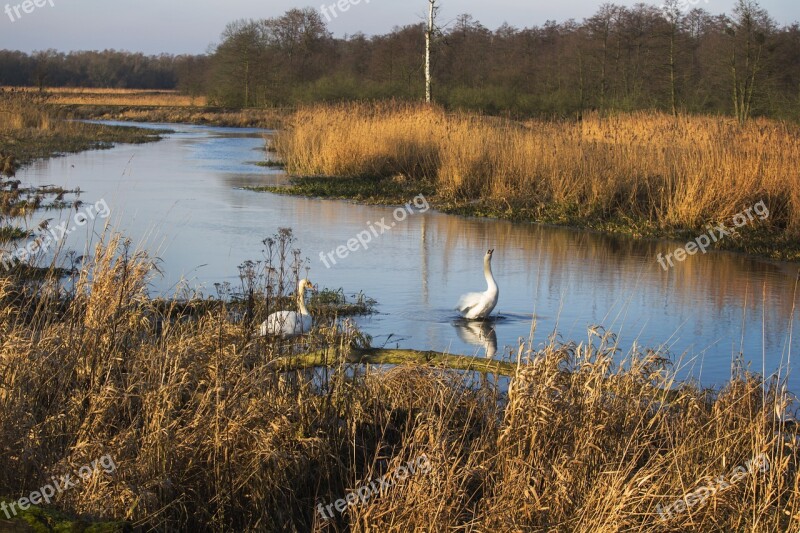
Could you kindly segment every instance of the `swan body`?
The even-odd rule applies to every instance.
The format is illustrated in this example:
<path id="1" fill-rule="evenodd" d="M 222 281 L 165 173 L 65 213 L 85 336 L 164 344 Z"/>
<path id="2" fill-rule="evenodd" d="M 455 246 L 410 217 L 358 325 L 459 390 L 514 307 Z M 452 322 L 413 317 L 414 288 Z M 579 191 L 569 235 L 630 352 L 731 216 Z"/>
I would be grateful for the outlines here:
<path id="1" fill-rule="evenodd" d="M 304 279 L 299 282 L 297 296 L 297 301 L 299 312 L 295 311 L 281 311 L 270 314 L 260 327 L 260 332 L 261 336 L 279 336 L 285 338 L 289 338 L 299 336 L 309 332 L 312 328 L 313 320 L 305 305 L 305 293 L 306 289 L 313 291 L 313 285 L 308 279 Z"/>
<path id="2" fill-rule="evenodd" d="M 463 318 L 470 320 L 486 319 L 494 309 L 498 301 L 499 295 L 499 289 L 494 278 L 491 268 L 491 261 L 494 250 L 488 250 L 484 258 L 484 273 L 487 284 L 487 290 L 484 292 L 468 293 L 461 296 L 456 308 Z"/>

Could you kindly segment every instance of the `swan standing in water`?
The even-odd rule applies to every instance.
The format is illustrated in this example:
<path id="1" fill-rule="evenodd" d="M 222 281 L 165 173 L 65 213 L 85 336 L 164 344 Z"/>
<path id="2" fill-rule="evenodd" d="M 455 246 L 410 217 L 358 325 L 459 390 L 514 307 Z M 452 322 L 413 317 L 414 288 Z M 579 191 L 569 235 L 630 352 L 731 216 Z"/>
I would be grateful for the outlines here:
<path id="1" fill-rule="evenodd" d="M 469 293 L 462 296 L 458 303 L 456 310 L 460 313 L 462 317 L 469 320 L 484 319 L 490 315 L 497 303 L 499 295 L 499 289 L 494 278 L 491 268 L 491 261 L 494 250 L 490 248 L 484 258 L 484 273 L 488 287 L 486 291 L 481 293 Z"/>
<path id="2" fill-rule="evenodd" d="M 312 318 L 305 305 L 305 290 L 314 291 L 313 285 L 308 279 L 304 279 L 299 282 L 297 296 L 297 301 L 299 312 L 293 311 L 281 311 L 270 314 L 260 327 L 261 336 L 273 335 L 285 338 L 295 337 L 301 335 L 310 331 L 312 327 Z"/>

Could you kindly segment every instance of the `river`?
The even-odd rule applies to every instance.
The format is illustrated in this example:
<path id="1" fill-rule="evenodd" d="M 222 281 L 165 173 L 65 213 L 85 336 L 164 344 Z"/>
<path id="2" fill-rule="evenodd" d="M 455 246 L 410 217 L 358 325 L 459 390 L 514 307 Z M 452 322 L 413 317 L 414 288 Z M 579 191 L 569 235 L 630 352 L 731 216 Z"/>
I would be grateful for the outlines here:
<path id="1" fill-rule="evenodd" d="M 215 294 L 214 282 L 239 283 L 237 265 L 262 258 L 262 240 L 283 227 L 292 228 L 304 255 L 310 259 L 312 282 L 350 294 L 361 291 L 378 301 L 378 315 L 358 320 L 364 331 L 374 337 L 373 345 L 443 351 L 479 356 L 508 357 L 532 332 L 532 318 L 537 317 L 533 343 L 542 344 L 555 331 L 565 340 L 586 341 L 588 327 L 599 325 L 617 334 L 623 355 L 634 342 L 644 347 L 668 347 L 683 379 L 694 378 L 705 386 L 718 386 L 728 379 L 733 359 L 742 353 L 753 371 L 771 374 L 797 356 L 800 343 L 790 334 L 799 324 L 793 305 L 799 266 L 722 252 L 695 255 L 665 272 L 655 258 L 674 250 L 681 243 L 637 240 L 563 228 L 452 216 L 425 209 L 421 198 L 401 218 L 394 208 L 356 205 L 348 202 L 290 197 L 249 191 L 242 187 L 286 183 L 283 173 L 254 165 L 264 159 L 263 130 L 149 123 L 144 127 L 173 129 L 160 143 L 126 145 L 41 161 L 18 172 L 18 180 L 36 185 L 56 184 L 69 188 L 80 187 L 83 202 L 105 201 L 111 211 L 110 225 L 159 258 L 163 275 L 153 282 L 153 295 L 172 295 L 182 280 L 207 294 Z M 487 249 L 494 248 L 493 269 L 501 289 L 493 329 L 457 321 L 453 309 L 461 293 L 485 290 L 481 261 Z M 327 267 L 320 258 L 383 220 L 385 225 L 369 243 Z M 68 236 L 67 246 L 82 251 L 88 240 L 96 240 L 103 222 L 100 218 Z M 33 218 L 33 225 L 43 218 L 68 219 L 69 214 L 48 212 Z M 800 392 L 800 376 L 793 372 L 789 379 L 789 389 Z"/>

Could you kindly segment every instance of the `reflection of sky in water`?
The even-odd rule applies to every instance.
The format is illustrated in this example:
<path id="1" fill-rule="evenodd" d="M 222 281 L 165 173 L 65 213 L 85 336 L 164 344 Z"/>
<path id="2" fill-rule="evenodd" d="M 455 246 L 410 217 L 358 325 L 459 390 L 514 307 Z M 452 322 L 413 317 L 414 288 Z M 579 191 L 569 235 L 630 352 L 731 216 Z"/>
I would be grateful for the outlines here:
<path id="1" fill-rule="evenodd" d="M 484 356 L 496 336 L 498 358 L 531 333 L 531 317 L 537 315 L 535 343 L 542 343 L 556 329 L 564 340 L 586 341 L 588 326 L 601 325 L 619 334 L 621 348 L 626 352 L 634 341 L 645 347 L 668 346 L 704 384 L 718 384 L 728 377 L 732 359 L 742 350 L 755 371 L 761 371 L 763 355 L 768 373 L 790 354 L 788 339 L 797 268 L 720 252 L 691 257 L 666 273 L 657 265 L 656 254 L 674 250 L 677 244 L 633 240 L 559 228 L 448 216 L 436 213 L 416 214 L 328 270 L 319 259 L 319 253 L 331 251 L 382 218 L 392 221 L 393 208 L 354 205 L 344 202 L 284 197 L 241 190 L 243 186 L 285 182 L 281 173 L 251 164 L 264 158 L 263 131 L 194 126 L 152 125 L 177 130 L 160 143 L 78 154 L 39 163 L 19 174 L 22 181 L 82 188 L 84 201 L 106 200 L 112 210 L 112 225 L 161 258 L 164 277 L 154 281 L 154 292 L 170 292 L 182 278 L 212 294 L 214 282 L 238 283 L 237 266 L 247 259 L 261 259 L 262 240 L 282 227 L 293 227 L 299 246 L 312 263 L 311 278 L 323 287 L 342 288 L 349 294 L 361 291 L 378 300 L 380 314 L 360 322 L 378 345 L 440 350 Z M 501 291 L 494 333 L 457 324 L 452 309 L 461 293 L 486 289 L 481 270 L 483 253 L 495 247 L 493 264 Z M 70 237 L 69 245 L 81 250 L 89 232 Z M 790 381 L 792 389 L 800 392 L 800 377 Z M 798 353 L 798 340 L 792 341 L 793 352 Z"/>

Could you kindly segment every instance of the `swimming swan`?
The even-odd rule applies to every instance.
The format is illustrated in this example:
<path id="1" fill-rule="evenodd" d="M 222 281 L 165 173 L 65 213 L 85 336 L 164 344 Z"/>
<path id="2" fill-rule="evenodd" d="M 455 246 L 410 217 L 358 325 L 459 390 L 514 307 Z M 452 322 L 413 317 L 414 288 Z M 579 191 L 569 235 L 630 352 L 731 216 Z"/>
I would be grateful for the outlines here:
<path id="1" fill-rule="evenodd" d="M 295 337 L 309 332 L 312 327 L 312 318 L 305 305 L 305 290 L 315 291 L 312 284 L 308 279 L 304 279 L 299 282 L 297 296 L 297 301 L 299 312 L 293 311 L 281 311 L 270 314 L 260 327 L 261 336 L 273 335 L 285 338 Z"/>
<path id="2" fill-rule="evenodd" d="M 462 296 L 459 301 L 456 310 L 460 313 L 462 317 L 470 320 L 483 319 L 489 316 L 497 304 L 499 295 L 499 289 L 495 281 L 491 268 L 491 261 L 494 250 L 488 250 L 484 258 L 484 273 L 488 287 L 486 291 L 482 293 L 469 293 Z"/>

